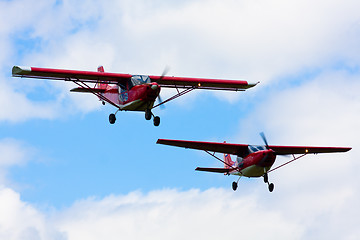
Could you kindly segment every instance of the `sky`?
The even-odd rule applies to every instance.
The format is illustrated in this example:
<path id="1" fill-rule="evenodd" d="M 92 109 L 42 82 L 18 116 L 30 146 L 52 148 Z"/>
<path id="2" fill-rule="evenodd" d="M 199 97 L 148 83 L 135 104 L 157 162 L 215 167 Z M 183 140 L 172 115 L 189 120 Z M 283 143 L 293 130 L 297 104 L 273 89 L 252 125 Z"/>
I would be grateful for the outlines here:
<path id="1" fill-rule="evenodd" d="M 269 239 L 359 239 L 360 195 L 359 157 L 360 88 L 360 2 L 354 0 L 336 1 L 271 1 L 197 0 L 193 1 L 129 0 L 94 1 L 0 0 L 0 239 L 182 239 L 186 238 Z M 145 121 L 143 113 L 120 112 L 114 125 L 109 124 L 108 115 L 116 110 L 111 106 L 102 106 L 95 96 L 68 92 L 75 86 L 70 83 L 11 77 L 11 69 L 14 65 L 86 70 L 95 70 L 101 64 L 108 72 L 159 75 L 168 67 L 168 75 L 211 78 L 238 79 L 261 83 L 245 92 L 194 91 L 167 104 L 165 109 L 155 109 L 154 113 L 162 118 L 160 126 L 155 128 L 151 121 Z M 265 132 L 270 145 L 350 146 L 352 151 L 345 153 L 310 155 L 269 174 L 269 180 L 275 184 L 275 192 L 269 193 L 262 179 L 241 179 L 236 193 L 230 187 L 236 177 L 193 171 L 197 167 L 222 167 L 221 163 L 200 151 L 157 145 L 157 138 L 263 144 L 258 132 Z M 172 95 L 172 90 L 162 90 L 163 99 Z M 292 158 L 278 157 L 276 165 Z"/>

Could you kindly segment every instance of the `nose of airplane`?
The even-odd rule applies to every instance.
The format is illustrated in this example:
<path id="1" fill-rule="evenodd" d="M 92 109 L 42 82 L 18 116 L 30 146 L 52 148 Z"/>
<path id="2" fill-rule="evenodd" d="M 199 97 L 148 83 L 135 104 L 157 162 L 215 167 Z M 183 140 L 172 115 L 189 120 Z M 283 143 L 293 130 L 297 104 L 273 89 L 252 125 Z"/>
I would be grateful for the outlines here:
<path id="1" fill-rule="evenodd" d="M 157 90 L 159 86 L 156 84 L 152 84 L 154 85 L 151 85 L 152 90 Z"/>

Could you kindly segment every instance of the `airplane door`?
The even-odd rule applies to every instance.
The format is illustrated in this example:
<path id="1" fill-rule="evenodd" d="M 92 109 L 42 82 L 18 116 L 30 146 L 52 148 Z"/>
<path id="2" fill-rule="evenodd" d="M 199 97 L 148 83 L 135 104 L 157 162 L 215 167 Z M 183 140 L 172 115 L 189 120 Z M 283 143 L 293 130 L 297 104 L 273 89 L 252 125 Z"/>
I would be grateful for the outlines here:
<path id="1" fill-rule="evenodd" d="M 119 89 L 118 87 L 119 95 L 119 101 L 122 103 L 128 101 L 128 91 L 126 86 L 119 84 Z"/>

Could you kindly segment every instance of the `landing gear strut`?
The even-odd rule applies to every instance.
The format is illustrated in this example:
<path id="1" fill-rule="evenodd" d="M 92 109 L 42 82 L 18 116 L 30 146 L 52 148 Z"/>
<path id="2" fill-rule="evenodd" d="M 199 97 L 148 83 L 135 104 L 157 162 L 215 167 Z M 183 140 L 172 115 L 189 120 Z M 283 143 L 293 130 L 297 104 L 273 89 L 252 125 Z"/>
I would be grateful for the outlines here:
<path id="1" fill-rule="evenodd" d="M 235 192 L 237 190 L 239 179 L 240 181 L 241 176 L 240 176 L 237 181 L 236 183 L 235 180 L 232 184 L 232 188 Z"/>
<path id="2" fill-rule="evenodd" d="M 264 182 L 268 184 L 268 188 L 270 192 L 273 192 L 274 188 L 274 184 L 273 183 L 269 183 L 268 180 L 268 175 L 266 172 L 263 176 L 264 178 Z"/>

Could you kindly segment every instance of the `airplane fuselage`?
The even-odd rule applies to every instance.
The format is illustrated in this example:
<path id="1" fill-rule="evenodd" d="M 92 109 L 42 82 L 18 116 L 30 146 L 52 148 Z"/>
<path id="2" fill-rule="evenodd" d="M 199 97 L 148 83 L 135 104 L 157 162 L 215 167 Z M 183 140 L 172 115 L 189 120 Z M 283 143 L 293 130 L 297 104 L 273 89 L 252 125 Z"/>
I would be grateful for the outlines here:
<path id="1" fill-rule="evenodd" d="M 237 169 L 229 172 L 230 174 L 235 175 L 250 177 L 260 177 L 264 175 L 271 167 L 274 163 L 276 158 L 276 156 L 273 150 L 269 149 L 270 150 L 263 150 L 255 152 L 252 153 L 246 156 L 242 161 L 238 163 Z"/>
<path id="2" fill-rule="evenodd" d="M 104 93 L 104 97 L 110 100 L 116 104 L 120 110 L 131 111 L 144 111 L 153 107 L 154 103 L 160 92 L 160 87 L 157 83 L 153 82 L 154 83 L 147 83 L 133 86 L 132 88 L 128 90 L 117 86 L 108 86 Z"/>

